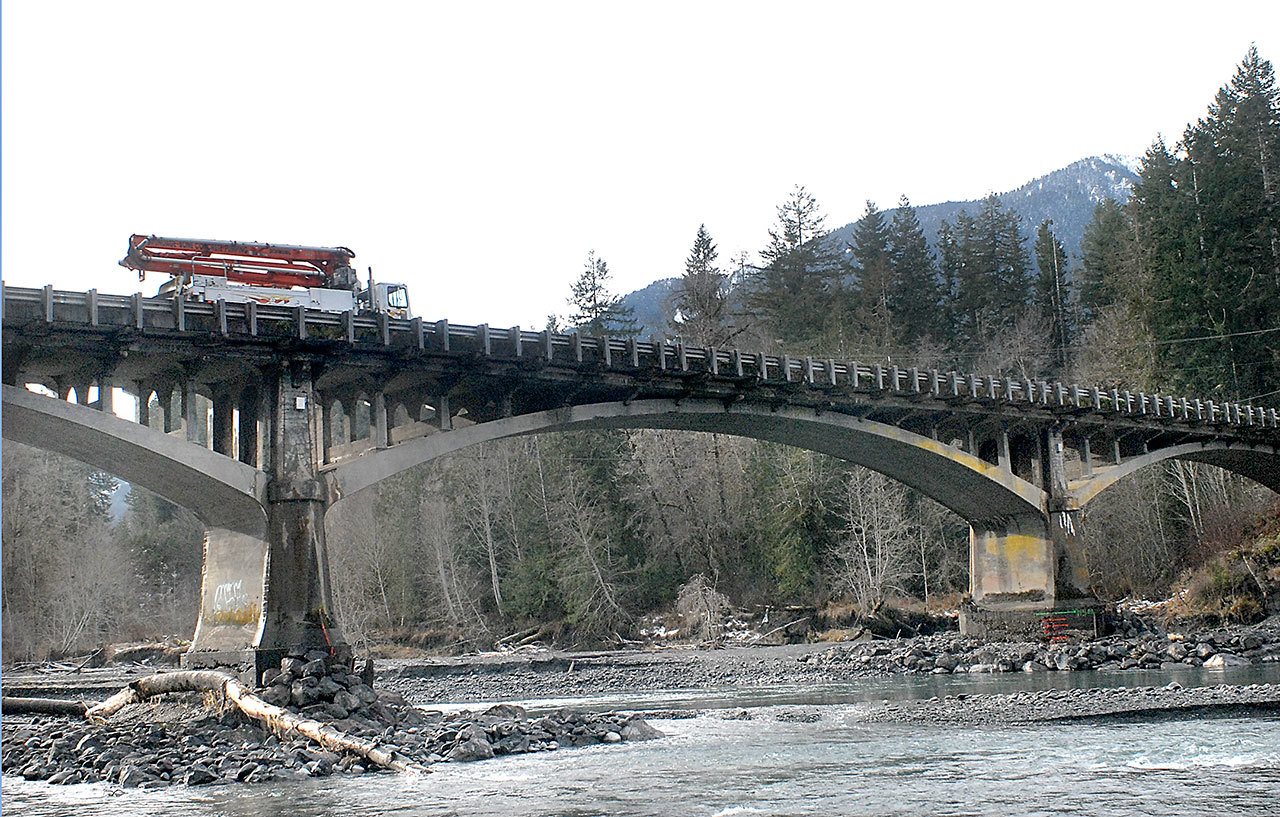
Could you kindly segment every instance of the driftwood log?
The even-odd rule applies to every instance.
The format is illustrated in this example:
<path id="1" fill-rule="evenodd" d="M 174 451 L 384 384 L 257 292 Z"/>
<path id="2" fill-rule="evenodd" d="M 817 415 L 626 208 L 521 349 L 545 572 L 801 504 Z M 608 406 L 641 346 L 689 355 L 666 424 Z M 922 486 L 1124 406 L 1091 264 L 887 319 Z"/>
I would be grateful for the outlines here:
<path id="1" fill-rule="evenodd" d="M 261 699 L 230 674 L 212 670 L 192 670 L 157 674 L 135 680 L 122 690 L 101 703 L 88 705 L 83 702 L 31 698 L 27 699 L 3 698 L 4 713 L 70 714 L 85 717 L 96 723 L 102 723 L 129 704 L 138 703 L 159 695 L 186 692 L 211 692 L 222 695 L 248 717 L 261 722 L 270 730 L 280 736 L 301 735 L 332 751 L 353 753 L 381 767 L 402 773 L 417 774 L 430 772 L 426 767 L 380 748 L 371 741 L 344 733 L 325 723 L 301 717 Z"/>
<path id="2" fill-rule="evenodd" d="M 57 699 L 19 697 L 4 696 L 0 702 L 0 711 L 4 714 L 40 714 L 84 716 L 90 704 L 80 701 Z"/>

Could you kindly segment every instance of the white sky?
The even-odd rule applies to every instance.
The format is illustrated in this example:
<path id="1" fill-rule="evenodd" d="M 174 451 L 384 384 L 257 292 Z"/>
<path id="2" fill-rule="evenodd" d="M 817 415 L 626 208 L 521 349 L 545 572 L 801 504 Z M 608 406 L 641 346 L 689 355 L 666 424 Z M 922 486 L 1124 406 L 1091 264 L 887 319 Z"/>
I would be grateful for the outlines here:
<path id="1" fill-rule="evenodd" d="M 549 312 L 565 313 L 569 285 L 593 247 L 609 264 L 619 293 L 680 272 L 698 225 L 705 221 L 724 258 L 763 247 L 777 206 L 797 182 L 814 192 L 834 228 L 858 217 L 868 197 L 888 209 L 903 192 L 920 205 L 1005 190 L 1091 154 L 1142 152 L 1161 131 L 1173 142 L 1205 109 L 1253 41 L 1272 62 L 1280 62 L 1280 2 L 945 3 L 709 2 L 586 3 L 48 2 L 12 0 L 3 4 L 3 274 L 6 284 L 129 293 L 140 289 L 134 273 L 117 266 L 129 233 L 350 246 L 379 279 L 409 283 L 415 312 L 430 320 L 540 327 Z"/>

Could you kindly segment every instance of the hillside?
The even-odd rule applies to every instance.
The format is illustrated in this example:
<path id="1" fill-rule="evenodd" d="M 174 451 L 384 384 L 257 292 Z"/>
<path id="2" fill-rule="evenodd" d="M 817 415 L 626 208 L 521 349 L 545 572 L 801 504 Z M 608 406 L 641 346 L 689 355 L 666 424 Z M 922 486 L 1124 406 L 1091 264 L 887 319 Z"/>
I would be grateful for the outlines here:
<path id="1" fill-rule="evenodd" d="M 1127 202 L 1137 177 L 1134 169 L 1137 161 L 1124 157 L 1110 155 L 1084 159 L 1031 181 L 1014 190 L 998 194 L 1002 203 L 1022 216 L 1024 233 L 1030 245 L 1037 227 L 1044 219 L 1052 219 L 1059 239 L 1074 262 L 1078 258 L 1084 230 L 1092 218 L 1094 207 L 1106 198 L 1112 198 L 1121 203 Z M 965 201 L 939 203 L 915 207 L 921 224 L 931 243 L 935 242 L 938 228 L 943 220 L 953 221 L 962 210 L 975 215 L 980 206 L 981 198 Z M 842 244 L 851 240 L 853 222 L 832 231 L 832 240 Z"/>
<path id="2" fill-rule="evenodd" d="M 1106 198 L 1127 202 L 1137 177 L 1137 159 L 1114 155 L 1087 158 L 1030 181 L 1014 190 L 998 194 L 1002 203 L 1022 216 L 1024 233 L 1030 249 L 1036 228 L 1045 219 L 1053 219 L 1058 237 L 1074 262 L 1078 262 L 1083 234 L 1092 217 L 1095 206 Z M 667 277 L 626 295 L 622 305 L 631 307 L 642 335 L 667 333 L 666 319 L 667 305 L 679 279 Z M 938 228 L 943 220 L 953 221 L 962 210 L 976 215 L 982 199 L 916 205 L 917 215 L 931 244 L 935 243 Z M 842 245 L 850 241 L 854 224 L 850 222 L 831 232 L 831 240 Z"/>

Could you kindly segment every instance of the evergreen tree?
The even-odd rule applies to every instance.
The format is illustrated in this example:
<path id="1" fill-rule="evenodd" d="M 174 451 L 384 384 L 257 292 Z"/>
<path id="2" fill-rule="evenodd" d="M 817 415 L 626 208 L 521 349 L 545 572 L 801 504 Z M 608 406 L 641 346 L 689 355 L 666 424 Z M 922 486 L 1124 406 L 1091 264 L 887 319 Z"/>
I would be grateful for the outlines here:
<path id="1" fill-rule="evenodd" d="M 727 276 L 717 265 L 718 251 L 704 225 L 700 225 L 691 252 L 685 263 L 685 270 L 675 293 L 672 304 L 675 311 L 671 324 L 676 333 L 695 343 L 703 345 L 721 345 L 729 338 L 726 327 L 727 313 Z"/>
<path id="2" fill-rule="evenodd" d="M 943 313 L 943 338 L 953 351 L 957 348 L 960 330 L 963 320 L 962 309 L 959 299 L 959 283 L 962 265 L 959 236 L 955 227 L 946 220 L 942 220 L 938 230 L 939 270 L 941 277 L 941 285 Z M 968 218 L 962 211 L 959 216 Z"/>
<path id="3" fill-rule="evenodd" d="M 861 332 L 876 349 L 888 351 L 893 348 L 893 316 L 890 303 L 892 269 L 890 257 L 890 232 L 883 213 L 872 201 L 867 200 L 865 213 L 854 226 L 851 249 L 856 284 L 853 290 L 853 314 Z"/>
<path id="4" fill-rule="evenodd" d="M 1015 211 L 1005 209 L 995 194 L 990 194 L 983 202 L 978 215 L 973 217 L 962 211 L 957 217 L 956 233 L 958 259 L 956 303 L 958 320 L 958 339 L 965 348 L 972 350 L 983 346 L 995 334 L 1012 328 L 1028 303 L 1030 260 L 1021 231 L 1021 219 Z"/>
<path id="5" fill-rule="evenodd" d="M 1122 300 L 1131 300 L 1138 294 L 1134 288 L 1136 271 L 1133 267 L 1131 247 L 1132 229 L 1125 209 L 1109 197 L 1097 206 L 1083 236 L 1081 269 L 1079 277 L 1078 298 L 1082 321 L 1091 322 L 1104 309 Z"/>
<path id="6" fill-rule="evenodd" d="M 838 265 L 835 253 L 828 245 L 823 216 L 815 199 L 803 186 L 797 186 L 786 201 L 777 208 L 778 224 L 769 231 L 769 245 L 760 253 L 766 265 L 752 276 L 747 304 L 782 343 L 798 346 L 810 345 L 822 332 L 825 317 L 830 314 L 838 275 Z"/>
<path id="7" fill-rule="evenodd" d="M 893 272 L 889 292 L 889 311 L 893 315 L 899 340 L 906 345 L 913 345 L 927 338 L 943 342 L 948 339 L 943 319 L 944 299 L 934 258 L 914 208 L 904 194 L 894 213 L 890 229 L 890 261 Z"/>
<path id="8" fill-rule="evenodd" d="M 606 262 L 591 250 L 588 254 L 582 273 L 572 286 L 569 302 L 574 311 L 569 320 L 583 333 L 594 336 L 635 334 L 636 330 L 633 309 L 621 305 L 621 297 L 611 293 L 609 288 L 610 274 Z"/>
<path id="9" fill-rule="evenodd" d="M 1280 98 L 1271 64 L 1251 48 L 1229 83 L 1218 92 L 1205 117 L 1187 128 L 1176 155 L 1158 141 L 1148 152 L 1130 205 L 1143 276 L 1151 294 L 1147 316 L 1157 343 L 1158 361 L 1175 386 L 1233 400 L 1270 394 L 1280 373 L 1280 333 L 1272 332 L 1280 306 L 1280 209 L 1277 205 L 1276 176 L 1280 169 Z"/>
<path id="10" fill-rule="evenodd" d="M 1038 272 L 1035 289 L 1036 307 L 1047 323 L 1051 341 L 1051 349 L 1054 362 L 1060 372 L 1066 368 L 1069 347 L 1074 335 L 1074 323 L 1067 257 L 1062 245 L 1052 230 L 1053 220 L 1044 220 L 1038 228 L 1035 246 L 1035 253 Z"/>

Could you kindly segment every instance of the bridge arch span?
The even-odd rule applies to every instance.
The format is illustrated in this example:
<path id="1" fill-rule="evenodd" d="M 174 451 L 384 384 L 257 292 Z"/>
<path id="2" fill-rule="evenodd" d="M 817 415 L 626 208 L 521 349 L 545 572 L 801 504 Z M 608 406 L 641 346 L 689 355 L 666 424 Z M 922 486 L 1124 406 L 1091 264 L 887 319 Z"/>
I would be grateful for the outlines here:
<path id="1" fill-rule="evenodd" d="M 209 528 L 229 530 L 260 537 L 266 534 L 265 475 L 250 466 L 150 428 L 83 405 L 74 404 L 6 384 L 3 388 L 3 438 L 66 456 L 158 494 L 170 502 L 190 510 Z"/>
<path id="2" fill-rule="evenodd" d="M 986 461 L 938 441 L 889 425 L 844 414 L 792 407 L 771 407 L 740 403 L 727 406 L 721 401 L 655 399 L 570 406 L 491 421 L 411 440 L 386 449 L 366 453 L 326 471 L 331 502 L 336 503 L 397 474 L 468 447 L 505 438 L 566 431 L 642 428 L 711 432 L 780 443 L 819 452 L 878 471 L 917 490 L 970 521 L 1045 513 L 1045 491 Z"/>
<path id="3" fill-rule="evenodd" d="M 1097 469 L 1092 476 L 1071 481 L 1069 488 L 1070 496 L 1077 507 L 1082 509 L 1104 492 L 1125 478 L 1147 467 L 1171 460 L 1185 460 L 1214 465 L 1252 480 L 1280 494 L 1280 450 L 1272 446 L 1247 444 L 1236 441 L 1208 441 L 1169 446 L 1125 460 L 1120 464 Z"/>

